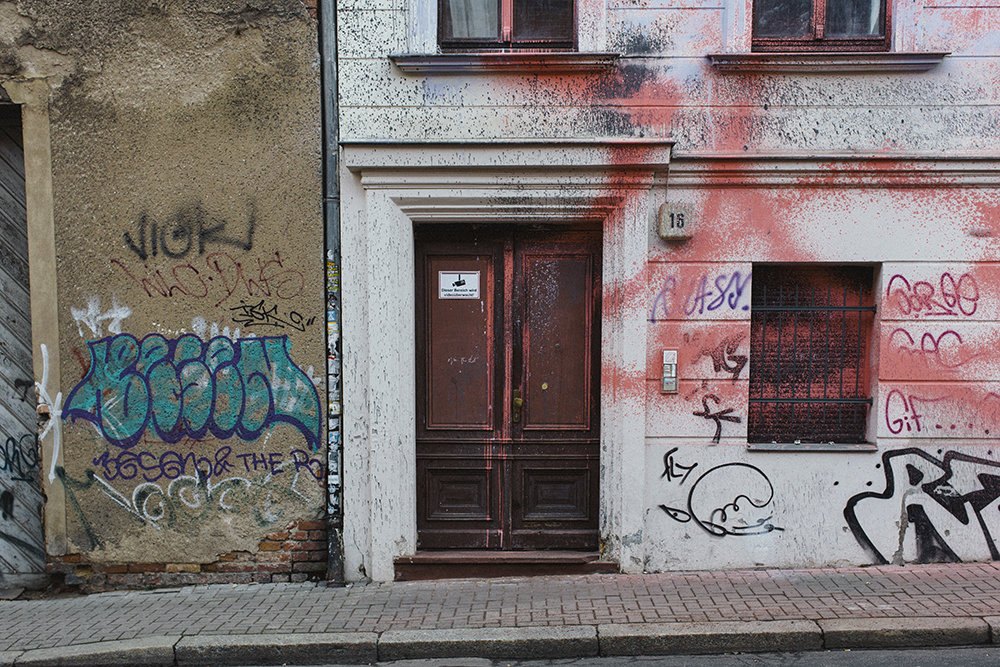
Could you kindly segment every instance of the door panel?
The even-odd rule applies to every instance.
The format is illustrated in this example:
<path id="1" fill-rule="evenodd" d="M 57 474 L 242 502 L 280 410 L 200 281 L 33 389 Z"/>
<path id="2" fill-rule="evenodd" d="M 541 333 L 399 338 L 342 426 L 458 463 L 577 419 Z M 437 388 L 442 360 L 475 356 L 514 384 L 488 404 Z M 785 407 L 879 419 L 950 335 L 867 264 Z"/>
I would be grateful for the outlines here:
<path id="1" fill-rule="evenodd" d="M 494 372 L 493 337 L 492 258 L 463 255 L 428 256 L 426 280 L 436 288 L 427 292 L 427 380 L 425 388 L 428 397 L 426 429 L 450 429 L 493 430 L 492 380 Z M 475 284 L 474 293 L 469 284 Z"/>
<path id="2" fill-rule="evenodd" d="M 591 315 L 593 307 L 591 254 L 559 255 L 560 247 L 543 248 L 534 243 L 523 254 L 524 316 L 523 338 L 524 360 L 524 430 L 555 429 L 581 430 L 589 428 L 590 386 L 591 364 L 585 362 L 591 358 L 590 349 Z"/>
<path id="3" fill-rule="evenodd" d="M 598 471 L 599 467 L 598 396 L 600 285 L 600 232 L 438 225 L 416 229 L 418 549 L 597 549 Z"/>

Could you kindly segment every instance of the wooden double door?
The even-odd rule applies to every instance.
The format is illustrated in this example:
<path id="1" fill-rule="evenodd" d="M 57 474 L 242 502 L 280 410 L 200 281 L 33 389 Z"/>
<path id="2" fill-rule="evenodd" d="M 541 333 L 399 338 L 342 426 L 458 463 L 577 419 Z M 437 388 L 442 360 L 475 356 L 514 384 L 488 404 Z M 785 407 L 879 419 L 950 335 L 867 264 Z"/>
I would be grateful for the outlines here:
<path id="1" fill-rule="evenodd" d="M 431 225 L 416 229 L 417 415 L 418 549 L 534 550 L 539 549 L 596 550 L 598 545 L 601 246 L 599 230 L 515 226 Z"/>

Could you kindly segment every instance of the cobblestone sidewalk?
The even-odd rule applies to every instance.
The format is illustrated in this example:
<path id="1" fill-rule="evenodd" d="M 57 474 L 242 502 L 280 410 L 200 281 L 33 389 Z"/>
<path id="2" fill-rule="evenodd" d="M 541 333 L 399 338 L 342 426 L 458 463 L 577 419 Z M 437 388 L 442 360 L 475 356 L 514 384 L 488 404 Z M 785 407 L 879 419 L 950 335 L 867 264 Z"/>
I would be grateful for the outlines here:
<path id="1" fill-rule="evenodd" d="M 1000 614 L 1000 562 L 917 566 L 798 570 L 754 570 L 633 575 L 560 576 L 482 580 L 452 580 L 359 585 L 337 589 L 311 583 L 201 586 L 134 592 L 115 592 L 53 599 L 0 601 L 4 630 L 0 650 L 22 650 L 165 635 L 238 635 L 499 627 L 570 626 L 627 623 L 805 620 L 878 617 L 982 617 Z"/>

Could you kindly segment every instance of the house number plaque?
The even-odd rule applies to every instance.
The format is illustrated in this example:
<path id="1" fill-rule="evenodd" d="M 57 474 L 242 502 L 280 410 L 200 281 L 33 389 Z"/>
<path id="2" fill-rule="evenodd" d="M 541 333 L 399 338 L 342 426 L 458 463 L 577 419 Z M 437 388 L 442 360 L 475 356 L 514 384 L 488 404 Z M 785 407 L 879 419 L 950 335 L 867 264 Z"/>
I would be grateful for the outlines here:
<path id="1" fill-rule="evenodd" d="M 658 215 L 658 235 L 665 240 L 684 240 L 692 237 L 695 224 L 695 213 L 690 206 L 674 204 L 667 202 L 660 207 Z"/>

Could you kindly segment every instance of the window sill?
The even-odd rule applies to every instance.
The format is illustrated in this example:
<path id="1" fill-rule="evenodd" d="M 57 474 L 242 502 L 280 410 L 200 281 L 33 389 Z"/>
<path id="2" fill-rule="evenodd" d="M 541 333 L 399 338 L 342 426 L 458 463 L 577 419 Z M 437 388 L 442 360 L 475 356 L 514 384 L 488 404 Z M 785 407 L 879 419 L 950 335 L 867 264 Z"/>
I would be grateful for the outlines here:
<path id="1" fill-rule="evenodd" d="M 852 444 L 820 443 L 747 443 L 747 451 L 779 451 L 783 452 L 796 451 L 819 452 L 878 452 L 878 446 L 870 443 Z"/>
<path id="2" fill-rule="evenodd" d="M 895 72 L 908 71 L 917 72 L 926 71 L 936 66 L 949 54 L 945 52 L 755 52 L 751 53 L 715 53 L 707 56 L 715 69 L 722 73 L 746 74 L 751 73 L 838 73 Z"/>
<path id="3" fill-rule="evenodd" d="M 410 74 L 500 72 L 534 73 L 565 72 L 595 72 L 613 68 L 620 54 L 605 52 L 513 52 L 481 52 L 414 55 L 404 54 L 388 56 L 403 73 Z"/>

